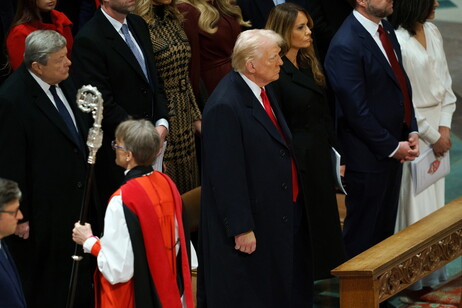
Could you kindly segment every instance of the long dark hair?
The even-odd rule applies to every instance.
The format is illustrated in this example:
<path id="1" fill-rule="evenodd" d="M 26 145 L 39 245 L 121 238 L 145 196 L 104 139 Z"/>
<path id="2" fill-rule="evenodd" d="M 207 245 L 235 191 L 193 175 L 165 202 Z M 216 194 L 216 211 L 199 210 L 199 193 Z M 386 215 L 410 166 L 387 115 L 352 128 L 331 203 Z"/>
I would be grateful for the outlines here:
<path id="1" fill-rule="evenodd" d="M 410 34 L 412 36 L 416 34 L 416 23 L 424 23 L 428 18 L 434 6 L 434 0 L 395 0 L 393 6 L 393 13 L 387 18 L 396 30 L 400 26 L 408 31 Z"/>
<path id="2" fill-rule="evenodd" d="M 281 47 L 281 54 L 285 54 L 291 47 L 291 35 L 294 24 L 299 12 L 305 14 L 308 20 L 308 25 L 311 30 L 314 25 L 312 18 L 306 10 L 298 5 L 290 2 L 287 2 L 282 4 L 275 6 L 270 13 L 265 28 L 272 30 L 279 34 L 284 38 L 285 42 L 284 46 Z M 319 85 L 324 86 L 326 83 L 324 74 L 323 74 L 321 65 L 317 59 L 313 44 L 312 44 L 307 48 L 300 49 L 297 55 L 297 62 L 300 67 L 305 68 L 311 68 L 315 82 Z"/>
<path id="3" fill-rule="evenodd" d="M 40 11 L 37 6 L 36 1 L 37 0 L 19 0 L 17 4 L 16 14 L 15 15 L 13 19 L 12 26 L 12 28 L 18 25 L 27 23 L 38 20 L 41 21 L 41 18 Z"/>

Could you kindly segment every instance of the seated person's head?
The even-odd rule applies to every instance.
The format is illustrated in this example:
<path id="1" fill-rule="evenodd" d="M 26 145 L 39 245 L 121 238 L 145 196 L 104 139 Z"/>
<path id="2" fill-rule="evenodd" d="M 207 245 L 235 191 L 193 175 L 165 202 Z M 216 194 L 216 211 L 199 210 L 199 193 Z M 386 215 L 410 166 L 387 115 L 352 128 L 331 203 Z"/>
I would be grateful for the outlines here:
<path id="1" fill-rule="evenodd" d="M 116 152 L 116 164 L 126 169 L 130 169 L 136 166 L 149 166 L 154 163 L 160 148 L 160 137 L 156 129 L 152 123 L 144 119 L 140 120 L 130 120 L 122 122 L 117 128 L 115 134 L 116 139 L 112 146 Z"/>
<path id="2" fill-rule="evenodd" d="M 55 31 L 49 30 L 37 30 L 28 35 L 25 42 L 24 65 L 29 69 L 37 76 L 45 82 L 51 85 L 55 85 L 68 78 L 69 74 L 69 69 L 71 62 L 67 57 L 66 39 L 62 35 Z"/>
<path id="3" fill-rule="evenodd" d="M 17 183 L 13 181 L 0 178 L 0 239 L 10 235 L 15 232 L 18 220 L 23 219 L 23 215 L 19 209 L 19 201 L 21 197 L 21 192 L 19 188 Z"/>

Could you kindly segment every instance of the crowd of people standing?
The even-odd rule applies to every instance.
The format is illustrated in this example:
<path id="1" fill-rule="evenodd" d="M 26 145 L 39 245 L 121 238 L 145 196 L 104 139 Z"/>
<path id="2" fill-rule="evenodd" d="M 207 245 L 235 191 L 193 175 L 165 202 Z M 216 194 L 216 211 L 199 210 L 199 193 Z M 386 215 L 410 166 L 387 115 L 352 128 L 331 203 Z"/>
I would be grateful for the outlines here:
<path id="1" fill-rule="evenodd" d="M 447 155 L 451 147 L 450 130 L 456 99 L 452 89 L 441 36 L 432 21 L 438 2 L 434 0 L 336 0 L 332 7 L 319 0 L 270 1 L 230 0 L 103 0 L 7 0 L 0 13 L 2 44 L 0 98 L 0 263 L 0 307 L 68 307 L 74 244 L 85 252 L 76 281 L 75 307 L 192 307 L 195 295 L 198 307 L 313 307 L 314 281 L 329 278 L 332 269 L 444 205 L 444 177 L 417 195 L 412 182 L 411 162 L 431 147 L 437 160 Z M 96 86 L 104 102 L 102 126 L 104 133 L 94 169 L 88 166 L 86 139 L 93 120 L 75 104 L 76 90 L 85 85 Z M 191 247 L 187 212 L 179 196 L 201 185 L 202 189 L 199 234 Z M 340 185 L 345 185 L 347 214 L 342 230 L 336 197 Z M 413 286 L 417 289 L 446 280 L 444 269 Z M 191 265 L 197 251 L 198 262 L 197 295 L 192 293 Z M 84 203 L 89 207 L 86 224 L 78 222 Z M 332 163 L 340 152 L 340 163 Z"/>

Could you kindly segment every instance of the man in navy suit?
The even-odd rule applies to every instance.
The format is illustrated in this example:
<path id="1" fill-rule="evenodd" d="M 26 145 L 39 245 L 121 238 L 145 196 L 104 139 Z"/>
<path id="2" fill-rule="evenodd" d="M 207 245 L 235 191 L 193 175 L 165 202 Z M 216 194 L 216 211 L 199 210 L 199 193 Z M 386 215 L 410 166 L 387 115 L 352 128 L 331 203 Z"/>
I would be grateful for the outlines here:
<path id="1" fill-rule="evenodd" d="M 346 170 L 345 178 L 348 194 L 346 198 L 347 214 L 344 227 L 344 238 L 349 258 L 353 257 L 393 234 L 396 217 L 399 189 L 401 180 L 402 162 L 414 159 L 419 154 L 417 128 L 411 100 L 411 86 L 402 66 L 400 48 L 392 27 L 384 18 L 393 12 L 393 0 L 350 0 L 355 9 L 346 19 L 331 42 L 325 61 L 326 74 L 336 95 L 338 133 L 345 154 Z M 385 37 L 381 38 L 379 32 L 382 26 Z M 382 42 L 386 38 L 389 48 Z"/>
<path id="2" fill-rule="evenodd" d="M 15 232 L 18 221 L 24 218 L 19 208 L 19 201 L 22 196 L 17 183 L 6 179 L 0 178 L 0 307 L 17 308 L 26 308 L 26 302 L 17 270 L 14 261 L 5 244 L 2 239 L 14 233 Z"/>
<path id="3" fill-rule="evenodd" d="M 279 55 L 282 38 L 272 30 L 249 30 L 240 34 L 234 47 L 232 63 L 235 70 L 226 75 L 211 95 L 204 109 L 202 139 L 203 154 L 201 219 L 199 237 L 198 307 L 242 308 L 301 307 L 311 307 L 313 279 L 308 228 L 304 205 L 297 190 L 298 180 L 291 145 L 291 135 L 274 95 L 266 85 L 279 78 L 281 59 Z"/>

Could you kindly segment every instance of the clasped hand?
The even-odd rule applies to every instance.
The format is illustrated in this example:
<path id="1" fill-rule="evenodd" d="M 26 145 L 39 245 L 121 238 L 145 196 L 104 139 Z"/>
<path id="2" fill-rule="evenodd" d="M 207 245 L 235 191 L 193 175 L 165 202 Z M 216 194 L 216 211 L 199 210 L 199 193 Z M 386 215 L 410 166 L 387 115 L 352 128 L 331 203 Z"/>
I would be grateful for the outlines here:
<path id="1" fill-rule="evenodd" d="M 402 163 L 406 161 L 412 161 L 417 157 L 419 156 L 419 138 L 417 134 L 414 133 L 409 135 L 409 137 L 408 141 L 403 141 L 399 142 L 399 146 L 397 151 L 396 152 L 392 157 L 398 160 Z"/>

